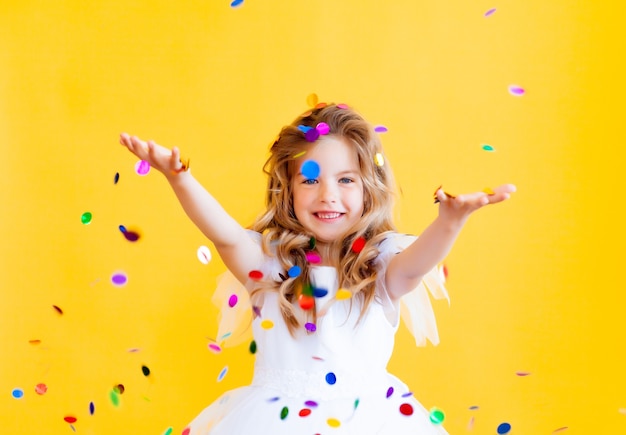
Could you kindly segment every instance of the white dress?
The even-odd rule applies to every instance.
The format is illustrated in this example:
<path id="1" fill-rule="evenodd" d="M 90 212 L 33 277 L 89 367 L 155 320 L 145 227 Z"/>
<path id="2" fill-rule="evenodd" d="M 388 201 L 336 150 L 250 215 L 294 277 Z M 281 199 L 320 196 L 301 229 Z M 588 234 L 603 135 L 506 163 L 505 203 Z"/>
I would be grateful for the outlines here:
<path id="1" fill-rule="evenodd" d="M 315 298 L 317 309 L 330 306 L 315 326 L 315 331 L 303 327 L 292 337 L 279 311 L 275 293 L 266 293 L 259 313 L 252 322 L 253 335 L 257 348 L 252 384 L 225 393 L 195 418 L 183 434 L 237 435 L 242 434 L 297 435 L 331 434 L 344 435 L 392 434 L 397 435 L 447 435 L 441 424 L 431 422 L 429 412 L 418 402 L 405 384 L 389 373 L 386 368 L 394 346 L 394 338 L 399 322 L 399 310 L 389 300 L 382 285 L 378 285 L 377 294 L 363 318 L 359 321 L 360 309 L 355 301 L 348 299 L 335 300 L 337 289 L 337 271 L 329 266 L 312 266 L 311 279 L 315 288 L 329 290 L 325 296 Z M 382 243 L 378 264 L 382 271 L 391 257 L 415 238 L 399 235 Z M 264 270 L 274 276 L 278 274 L 276 261 L 268 258 L 268 267 Z M 424 337 L 416 338 L 419 342 L 426 337 L 436 341 L 436 327 L 430 324 L 431 332 L 423 331 Z M 428 307 L 417 307 L 417 311 L 433 311 L 428 301 Z M 384 281 L 384 273 L 380 273 L 379 283 Z"/>

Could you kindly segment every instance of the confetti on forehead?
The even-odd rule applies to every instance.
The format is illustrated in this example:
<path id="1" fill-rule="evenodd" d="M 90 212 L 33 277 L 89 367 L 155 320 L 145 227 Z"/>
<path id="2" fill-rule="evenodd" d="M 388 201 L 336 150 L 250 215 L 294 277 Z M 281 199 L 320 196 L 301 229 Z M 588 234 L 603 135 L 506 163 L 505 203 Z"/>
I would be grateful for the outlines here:
<path id="1" fill-rule="evenodd" d="M 307 160 L 301 165 L 300 172 L 306 179 L 315 179 L 319 176 L 320 172 L 320 167 L 318 163 L 313 160 Z"/>

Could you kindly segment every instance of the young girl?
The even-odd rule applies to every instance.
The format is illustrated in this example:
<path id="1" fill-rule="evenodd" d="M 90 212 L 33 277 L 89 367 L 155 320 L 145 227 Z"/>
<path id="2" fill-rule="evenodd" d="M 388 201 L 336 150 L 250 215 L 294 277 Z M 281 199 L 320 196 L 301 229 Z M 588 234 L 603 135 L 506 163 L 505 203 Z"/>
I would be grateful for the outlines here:
<path id="1" fill-rule="evenodd" d="M 396 233 L 392 220 L 393 178 L 377 134 L 360 115 L 346 105 L 320 104 L 281 130 L 263 170 L 268 174 L 267 209 L 248 230 L 239 225 L 191 175 L 177 148 L 170 150 L 122 133 L 120 141 L 134 154 L 164 174 L 189 217 L 212 242 L 230 272 L 248 290 L 256 355 L 253 384 L 228 392 L 199 414 L 182 434 L 236 435 L 241 434 L 301 435 L 326 434 L 423 434 L 447 434 L 440 424 L 441 415 L 431 415 L 411 394 L 407 386 L 386 371 L 393 348 L 401 304 L 410 313 L 412 330 L 419 345 L 427 339 L 437 345 L 438 339 L 427 289 L 436 297 L 447 297 L 437 266 L 449 251 L 467 218 L 478 208 L 505 200 L 516 188 L 507 184 L 486 192 L 480 192 L 454 197 L 438 189 L 435 194 L 440 213 L 419 238 Z"/>

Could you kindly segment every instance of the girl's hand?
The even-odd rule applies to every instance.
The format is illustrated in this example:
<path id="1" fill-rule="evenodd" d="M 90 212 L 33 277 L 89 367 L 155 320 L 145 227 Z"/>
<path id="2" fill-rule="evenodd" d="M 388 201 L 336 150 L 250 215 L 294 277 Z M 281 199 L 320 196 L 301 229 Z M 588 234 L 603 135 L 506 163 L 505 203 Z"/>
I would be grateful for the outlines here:
<path id="1" fill-rule="evenodd" d="M 485 189 L 485 191 L 459 195 L 455 197 L 447 194 L 440 188 L 435 193 L 437 202 L 440 202 L 439 211 L 439 215 L 443 218 L 462 221 L 466 219 L 473 212 L 487 205 L 501 202 L 508 199 L 511 193 L 516 192 L 516 187 L 511 184 L 505 184 L 492 189 Z"/>
<path id="2" fill-rule="evenodd" d="M 176 146 L 171 150 L 157 144 L 153 141 L 143 141 L 135 136 L 131 136 L 123 132 L 120 136 L 120 143 L 140 159 L 148 162 L 150 166 L 158 170 L 168 177 L 181 171 L 186 169 L 180 158 L 180 151 Z"/>

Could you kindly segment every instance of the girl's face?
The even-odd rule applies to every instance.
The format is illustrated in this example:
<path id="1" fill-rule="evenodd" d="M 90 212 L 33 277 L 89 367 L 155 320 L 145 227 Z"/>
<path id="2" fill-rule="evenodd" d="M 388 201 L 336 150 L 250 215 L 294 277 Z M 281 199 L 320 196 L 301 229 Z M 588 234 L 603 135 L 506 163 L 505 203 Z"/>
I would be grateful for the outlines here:
<path id="1" fill-rule="evenodd" d="M 293 204 L 296 217 L 303 226 L 315 236 L 316 240 L 323 242 L 329 242 L 344 237 L 347 233 L 360 219 L 363 213 L 364 203 L 363 183 L 360 172 L 356 150 L 343 139 L 331 136 L 322 136 L 317 140 L 308 146 L 305 154 L 295 160 L 297 171 L 292 180 Z M 302 164 L 310 159 L 318 164 L 320 169 L 319 174 L 316 178 L 307 178 L 301 171 Z"/>

